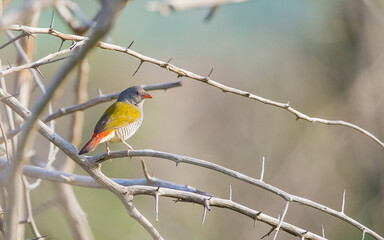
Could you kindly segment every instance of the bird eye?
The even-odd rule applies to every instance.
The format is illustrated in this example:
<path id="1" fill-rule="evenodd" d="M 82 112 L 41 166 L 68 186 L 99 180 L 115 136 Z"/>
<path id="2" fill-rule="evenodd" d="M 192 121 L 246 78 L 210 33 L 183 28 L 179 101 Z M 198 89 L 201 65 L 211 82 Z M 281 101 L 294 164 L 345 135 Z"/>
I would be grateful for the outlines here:
<path id="1" fill-rule="evenodd" d="M 140 92 L 136 91 L 136 94 L 139 95 L 139 93 Z"/>

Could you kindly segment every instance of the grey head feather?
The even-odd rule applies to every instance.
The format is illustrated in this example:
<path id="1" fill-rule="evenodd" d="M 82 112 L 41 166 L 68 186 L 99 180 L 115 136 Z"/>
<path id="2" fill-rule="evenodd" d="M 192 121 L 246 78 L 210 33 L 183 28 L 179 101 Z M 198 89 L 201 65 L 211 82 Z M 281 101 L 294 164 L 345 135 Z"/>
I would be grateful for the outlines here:
<path id="1" fill-rule="evenodd" d="M 139 86 L 135 86 L 133 87 L 127 88 L 126 90 L 122 91 L 118 97 L 117 102 L 124 102 L 129 103 L 135 105 L 137 105 L 144 100 L 143 95 L 146 94 L 145 90 Z"/>

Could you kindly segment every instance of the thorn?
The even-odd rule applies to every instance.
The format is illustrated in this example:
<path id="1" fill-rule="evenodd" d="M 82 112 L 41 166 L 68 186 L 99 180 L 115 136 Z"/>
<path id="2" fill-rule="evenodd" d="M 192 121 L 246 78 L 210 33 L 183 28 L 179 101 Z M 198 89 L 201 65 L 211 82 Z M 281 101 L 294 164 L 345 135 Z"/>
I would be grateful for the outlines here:
<path id="1" fill-rule="evenodd" d="M 345 207 L 345 203 L 346 189 L 344 189 L 342 203 L 341 213 L 344 214 L 345 214 L 344 211 Z"/>
<path id="2" fill-rule="evenodd" d="M 202 227 L 203 227 L 206 217 L 207 208 L 204 206 L 203 215 L 201 226 Z"/>
<path id="3" fill-rule="evenodd" d="M 365 238 L 366 229 L 364 228 L 362 236 L 362 240 L 366 239 Z"/>
<path id="4" fill-rule="evenodd" d="M 73 40 L 72 39 L 72 43 L 70 47 L 69 48 L 71 51 L 77 44 L 77 42 Z"/>
<path id="5" fill-rule="evenodd" d="M 45 79 L 44 75 L 42 73 L 38 67 L 36 67 L 35 70 L 40 74 L 43 79 Z"/>
<path id="6" fill-rule="evenodd" d="M 176 167 L 178 167 L 179 162 L 176 162 Z"/>
<path id="7" fill-rule="evenodd" d="M 98 88 L 98 92 L 99 96 L 102 96 L 103 94 L 100 88 Z"/>
<path id="8" fill-rule="evenodd" d="M 208 77 L 209 79 L 213 71 L 213 69 L 212 67 L 208 75 Z"/>
<path id="9" fill-rule="evenodd" d="M 159 213 L 158 215 L 159 209 L 158 205 L 159 201 L 159 193 L 158 191 L 160 187 L 156 190 L 155 197 L 155 218 L 157 223 L 158 221 L 158 217 Z"/>
<path id="10" fill-rule="evenodd" d="M 229 189 L 230 196 L 229 194 L 229 200 L 232 201 L 232 188 L 230 184 Z"/>
<path id="11" fill-rule="evenodd" d="M 325 230 L 323 224 L 321 226 L 322 233 L 322 237 L 325 238 Z"/>
<path id="12" fill-rule="evenodd" d="M 172 61 L 172 56 L 167 62 L 168 63 L 170 63 L 171 59 Z"/>
<path id="13" fill-rule="evenodd" d="M 181 78 L 183 76 L 180 74 L 178 74 L 177 78 Z"/>
<path id="14" fill-rule="evenodd" d="M 132 76 L 134 76 L 136 74 L 143 63 L 145 61 L 141 60 L 139 65 L 135 71 Z"/>
<path id="15" fill-rule="evenodd" d="M 211 210 L 209 205 L 209 201 L 212 197 L 209 198 L 204 200 L 204 202 L 205 208 L 209 210 L 210 211 Z"/>
<path id="16" fill-rule="evenodd" d="M 290 107 L 290 102 L 289 101 L 285 104 L 284 108 L 286 108 L 286 109 Z"/>
<path id="17" fill-rule="evenodd" d="M 62 39 L 60 46 L 58 50 L 59 51 L 61 51 L 61 49 L 63 45 L 63 44 L 65 41 L 66 40 Z"/>
<path id="18" fill-rule="evenodd" d="M 273 227 L 272 227 L 270 231 L 268 231 L 265 235 L 260 238 L 263 239 L 271 234 L 276 228 L 275 226 Z"/>
<path id="19" fill-rule="evenodd" d="M 264 174 L 265 162 L 265 156 L 263 156 L 262 161 L 262 166 L 260 178 L 260 181 L 263 181 Z"/>
<path id="20" fill-rule="evenodd" d="M 148 172 L 144 159 L 141 157 L 140 158 L 142 165 L 143 170 L 145 177 L 146 178 L 148 183 L 152 182 L 151 181 L 151 178 Z"/>
<path id="21" fill-rule="evenodd" d="M 49 31 L 52 32 L 53 30 L 53 26 L 54 22 L 55 12 L 53 8 L 52 14 L 51 23 L 50 24 Z"/>
<path id="22" fill-rule="evenodd" d="M 126 49 L 126 50 L 130 49 L 134 42 L 133 40 Z"/>
<path id="23" fill-rule="evenodd" d="M 208 14 L 205 18 L 205 20 L 204 18 L 205 22 L 209 22 L 213 17 L 216 13 L 219 7 L 219 5 L 215 5 L 212 7 L 211 8 Z"/>

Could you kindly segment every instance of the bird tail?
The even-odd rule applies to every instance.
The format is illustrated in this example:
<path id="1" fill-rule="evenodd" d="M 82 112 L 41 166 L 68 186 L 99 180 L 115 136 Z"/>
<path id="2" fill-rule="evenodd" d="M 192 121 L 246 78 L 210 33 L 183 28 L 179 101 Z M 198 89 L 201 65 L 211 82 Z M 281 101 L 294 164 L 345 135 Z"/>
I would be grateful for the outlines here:
<path id="1" fill-rule="evenodd" d="M 80 155 L 93 151 L 97 146 L 101 140 L 101 138 L 96 134 L 98 133 L 94 133 L 92 137 L 84 146 L 80 151 L 79 154 Z"/>
<path id="2" fill-rule="evenodd" d="M 100 142 L 100 141 L 111 133 L 111 131 L 106 131 L 99 133 L 95 132 L 91 138 L 80 151 L 79 154 L 80 155 L 93 151 L 97 146 Z"/>

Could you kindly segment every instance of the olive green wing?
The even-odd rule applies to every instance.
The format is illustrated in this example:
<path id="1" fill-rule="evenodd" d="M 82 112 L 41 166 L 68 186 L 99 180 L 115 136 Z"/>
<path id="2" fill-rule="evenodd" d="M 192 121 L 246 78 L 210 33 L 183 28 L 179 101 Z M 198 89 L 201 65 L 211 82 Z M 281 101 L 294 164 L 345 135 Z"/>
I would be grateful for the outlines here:
<path id="1" fill-rule="evenodd" d="M 99 120 L 96 125 L 94 131 L 99 133 L 108 130 L 120 128 L 128 125 L 132 123 L 140 117 L 140 113 L 138 109 L 133 105 L 127 103 L 121 102 L 116 102 L 109 107 L 104 113 Z"/>

